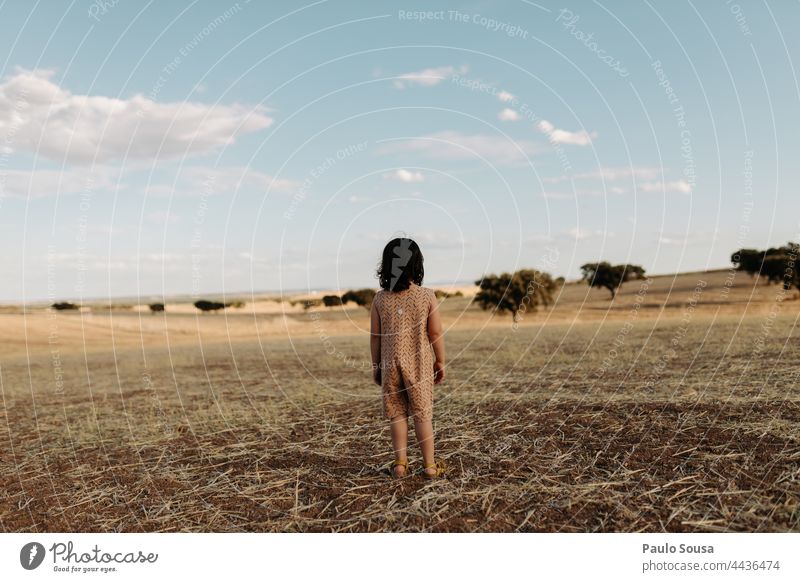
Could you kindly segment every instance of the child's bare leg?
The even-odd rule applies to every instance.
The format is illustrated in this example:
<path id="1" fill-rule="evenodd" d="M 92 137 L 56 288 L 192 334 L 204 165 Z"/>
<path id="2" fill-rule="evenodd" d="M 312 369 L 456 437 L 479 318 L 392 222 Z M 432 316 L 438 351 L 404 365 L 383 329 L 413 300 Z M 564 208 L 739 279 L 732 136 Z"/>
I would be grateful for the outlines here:
<path id="1" fill-rule="evenodd" d="M 392 418 L 390 422 L 392 442 L 396 460 L 403 460 L 407 459 L 408 427 L 407 416 L 400 415 Z M 392 468 L 397 476 L 401 476 L 405 474 L 406 468 L 401 465 L 396 465 Z"/>
<path id="2" fill-rule="evenodd" d="M 422 420 L 415 417 L 414 421 L 416 438 L 420 445 L 425 465 L 430 465 L 434 463 L 434 440 L 432 419 Z M 424 472 L 432 475 L 436 472 L 435 468 L 427 467 Z"/>

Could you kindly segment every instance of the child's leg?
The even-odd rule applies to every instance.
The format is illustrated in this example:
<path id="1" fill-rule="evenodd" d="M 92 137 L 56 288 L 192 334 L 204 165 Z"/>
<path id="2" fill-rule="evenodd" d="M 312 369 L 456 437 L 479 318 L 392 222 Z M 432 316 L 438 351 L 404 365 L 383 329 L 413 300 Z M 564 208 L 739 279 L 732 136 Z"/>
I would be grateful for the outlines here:
<path id="1" fill-rule="evenodd" d="M 402 460 L 407 459 L 408 427 L 407 417 L 404 415 L 394 416 L 390 421 L 391 433 L 392 442 L 396 460 Z M 401 466 L 395 466 L 394 469 L 396 474 L 403 474 L 405 468 Z"/>
<path id="2" fill-rule="evenodd" d="M 434 463 L 434 440 L 432 419 L 420 420 L 415 416 L 414 421 L 416 438 L 420 445 L 425 465 L 430 465 Z M 435 473 L 436 468 L 428 468 L 424 470 L 430 474 Z"/>

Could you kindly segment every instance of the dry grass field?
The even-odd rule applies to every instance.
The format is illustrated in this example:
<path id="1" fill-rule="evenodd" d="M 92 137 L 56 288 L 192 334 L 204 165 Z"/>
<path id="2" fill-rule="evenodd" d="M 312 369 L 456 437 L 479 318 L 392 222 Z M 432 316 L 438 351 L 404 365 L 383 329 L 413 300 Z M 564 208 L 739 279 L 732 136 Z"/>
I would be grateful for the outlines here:
<path id="1" fill-rule="evenodd" d="M 387 421 L 382 420 L 379 389 L 370 383 L 367 310 L 361 308 L 299 309 L 263 301 L 215 315 L 200 315 L 185 307 L 168 305 L 166 314 L 153 315 L 134 309 L 71 313 L 7 306 L 0 314 L 0 531 L 564 531 L 800 531 L 800 333 L 797 328 L 800 300 L 744 275 L 720 271 L 657 277 L 648 285 L 630 281 L 612 304 L 606 292 L 568 283 L 554 307 L 527 314 L 515 331 L 508 316 L 493 316 L 472 305 L 469 297 L 445 299 L 441 306 L 447 331 L 448 380 L 436 389 L 435 424 L 438 454 L 449 464 L 446 478 L 431 483 L 420 476 L 421 459 L 411 431 L 411 476 L 393 482 L 386 471 L 392 458 Z"/>

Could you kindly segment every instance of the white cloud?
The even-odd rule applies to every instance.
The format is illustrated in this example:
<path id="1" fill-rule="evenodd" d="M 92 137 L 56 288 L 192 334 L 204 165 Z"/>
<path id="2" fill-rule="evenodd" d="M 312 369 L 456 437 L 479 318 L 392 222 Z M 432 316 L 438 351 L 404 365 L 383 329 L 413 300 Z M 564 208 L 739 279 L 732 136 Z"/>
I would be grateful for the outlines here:
<path id="1" fill-rule="evenodd" d="M 450 130 L 438 132 L 417 138 L 399 141 L 386 142 L 378 148 L 378 154 L 418 153 L 431 158 L 450 161 L 475 161 L 479 155 L 495 165 L 513 165 L 527 162 L 529 156 L 537 155 L 546 150 L 544 145 L 528 140 L 511 140 L 501 136 L 484 134 L 465 134 Z"/>
<path id="2" fill-rule="evenodd" d="M 578 174 L 575 178 L 584 179 L 604 179 L 610 181 L 614 181 L 633 178 L 639 179 L 650 180 L 656 178 L 661 174 L 661 170 L 657 168 L 639 167 L 628 167 L 626 168 L 602 168 L 596 171 Z"/>
<path id="3" fill-rule="evenodd" d="M 115 187 L 112 170 L 104 167 L 94 167 L 91 171 L 74 169 L 62 170 L 47 170 L 43 169 L 34 171 L 18 170 L 0 170 L 0 197 L 5 196 L 20 198 L 39 198 L 48 196 L 78 194 L 82 193 L 93 194 L 102 191 L 106 191 Z"/>
<path id="4" fill-rule="evenodd" d="M 638 178 L 643 178 L 649 181 L 636 183 L 637 190 L 646 193 L 673 192 L 689 194 L 693 191 L 690 184 L 683 180 L 663 181 L 651 180 L 658 177 L 658 170 L 641 168 L 628 171 L 607 169 L 583 174 L 576 174 L 573 178 L 577 180 L 584 179 L 604 179 L 608 181 L 613 181 L 631 177 L 636 174 Z M 600 196 L 606 194 L 624 194 L 629 190 L 618 186 L 610 186 L 606 190 L 595 188 L 575 188 L 574 192 L 547 191 L 544 195 L 550 198 L 573 198 L 577 195 L 587 195 Z M 543 178 L 544 183 L 554 184 L 566 181 L 568 177 L 563 176 L 555 178 Z"/>
<path id="5" fill-rule="evenodd" d="M 505 108 L 498 114 L 498 118 L 503 121 L 516 121 L 520 119 L 520 114 L 516 111 L 510 108 Z"/>
<path id="6" fill-rule="evenodd" d="M 399 169 L 394 172 L 384 175 L 385 178 L 395 180 L 406 183 L 420 182 L 424 181 L 424 175 L 420 172 L 413 172 L 406 169 Z"/>
<path id="7" fill-rule="evenodd" d="M 637 185 L 638 189 L 643 192 L 677 192 L 686 194 L 690 194 L 692 191 L 691 185 L 687 182 L 683 180 L 677 180 L 675 181 L 653 182 L 645 182 Z"/>
<path id="8" fill-rule="evenodd" d="M 613 232 L 601 230 L 590 230 L 573 227 L 561 233 L 561 236 L 579 241 L 589 239 L 615 237 Z"/>
<path id="9" fill-rule="evenodd" d="M 229 194 L 239 192 L 257 192 L 265 194 L 284 193 L 292 192 L 298 185 L 296 181 L 284 178 L 275 179 L 270 175 L 245 166 L 228 166 L 213 168 L 207 168 L 194 166 L 180 168 L 178 176 L 169 181 L 163 180 L 147 185 L 147 192 L 148 196 L 194 196 L 220 194 Z"/>
<path id="10" fill-rule="evenodd" d="M 645 180 L 653 180 L 658 178 L 662 172 L 660 168 L 642 167 L 629 167 L 617 168 L 605 167 L 594 171 L 579 173 L 572 176 L 563 175 L 555 177 L 544 178 L 543 182 L 552 184 L 559 183 L 572 179 L 579 180 L 595 180 L 616 181 L 635 178 Z"/>
<path id="11" fill-rule="evenodd" d="M 393 83 L 396 88 L 401 89 L 416 85 L 419 86 L 431 86 L 438 85 L 442 81 L 456 74 L 463 75 L 469 70 L 465 65 L 459 68 L 451 66 L 441 66 L 443 67 L 429 68 L 420 71 L 405 73 L 397 76 Z"/>
<path id="12" fill-rule="evenodd" d="M 576 227 L 572 227 L 565 233 L 576 240 L 582 240 L 591 237 L 592 233 L 590 231 Z"/>
<path id="13" fill-rule="evenodd" d="M 625 189 L 617 187 L 611 187 L 606 189 L 594 188 L 577 188 L 573 191 L 545 191 L 543 195 L 544 197 L 554 199 L 574 199 L 578 197 L 590 197 L 605 196 L 611 194 L 622 194 L 626 192 Z"/>
<path id="14" fill-rule="evenodd" d="M 700 232 L 694 232 L 690 233 L 686 232 L 671 231 L 661 230 L 656 240 L 659 244 L 670 245 L 695 245 L 702 243 L 712 242 L 719 239 L 720 228 L 715 228 Z"/>
<path id="15" fill-rule="evenodd" d="M 211 105 L 187 102 L 158 103 L 140 94 L 124 99 L 95 95 L 76 95 L 52 82 L 53 70 L 18 70 L 0 82 L 0 133 L 13 133 L 13 150 L 37 154 L 59 162 L 78 164 L 102 163 L 126 157 L 131 160 L 156 160 L 205 154 L 230 144 L 240 135 L 264 129 L 273 123 L 265 108 L 240 105 Z"/>
<path id="16" fill-rule="evenodd" d="M 509 102 L 516 98 L 515 97 L 512 93 L 504 90 L 502 91 L 501 91 L 497 94 L 497 98 L 502 102 Z"/>
<path id="17" fill-rule="evenodd" d="M 572 132 L 565 130 L 556 128 L 553 124 L 546 120 L 541 120 L 536 127 L 543 133 L 547 135 L 552 142 L 562 144 L 585 146 L 590 144 L 592 140 L 597 137 L 597 132 L 590 133 L 584 130 L 576 132 Z"/>

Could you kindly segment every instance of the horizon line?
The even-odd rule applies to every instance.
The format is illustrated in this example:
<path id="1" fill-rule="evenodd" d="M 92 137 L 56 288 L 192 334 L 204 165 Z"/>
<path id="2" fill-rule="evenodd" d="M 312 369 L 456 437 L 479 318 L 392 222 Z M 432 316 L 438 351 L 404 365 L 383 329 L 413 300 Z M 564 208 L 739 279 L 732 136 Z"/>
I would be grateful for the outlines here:
<path id="1" fill-rule="evenodd" d="M 343 288 L 334 289 L 333 287 L 319 287 L 317 288 L 298 288 L 276 289 L 225 291 L 209 291 L 201 293 L 187 293 L 122 295 L 94 296 L 64 296 L 57 298 L 39 298 L 27 300 L 0 300 L 0 306 L 7 305 L 33 305 L 65 301 L 81 301 L 85 302 L 134 300 L 140 302 L 144 298 L 167 300 L 167 298 L 190 298 L 199 300 L 204 298 L 227 297 L 234 298 L 248 296 L 283 295 L 291 294 L 331 292 L 341 292 Z M 737 270 L 733 265 L 728 267 L 712 267 L 707 269 L 661 273 L 646 273 L 650 277 L 661 277 L 686 275 L 696 273 L 704 273 Z M 436 287 L 474 285 L 474 279 L 449 282 L 435 281 L 427 283 L 427 286 Z M 581 278 L 575 279 L 565 279 L 565 283 L 573 284 L 581 282 Z M 346 289 L 357 289 L 366 287 L 354 285 Z"/>

